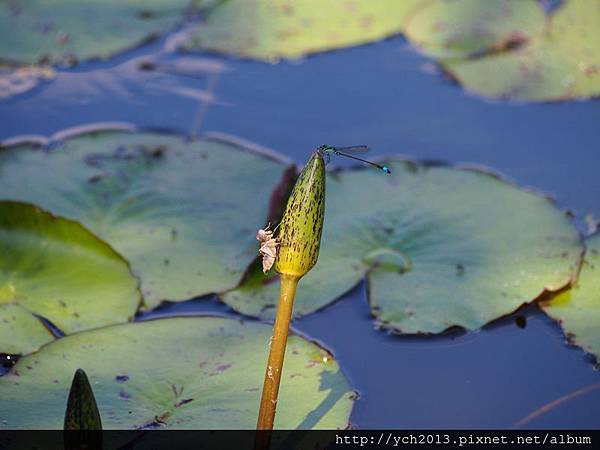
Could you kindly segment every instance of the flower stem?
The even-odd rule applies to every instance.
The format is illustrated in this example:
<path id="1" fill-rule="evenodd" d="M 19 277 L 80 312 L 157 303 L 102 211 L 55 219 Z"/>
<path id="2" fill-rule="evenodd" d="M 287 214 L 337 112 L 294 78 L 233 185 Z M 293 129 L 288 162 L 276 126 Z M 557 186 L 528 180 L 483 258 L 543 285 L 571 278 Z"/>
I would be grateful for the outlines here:
<path id="1" fill-rule="evenodd" d="M 280 297 L 270 345 L 270 352 L 264 381 L 257 426 L 255 449 L 265 450 L 269 448 L 274 421 L 286 345 L 293 308 L 294 297 L 299 279 L 307 273 L 317 263 L 324 218 L 325 196 L 325 166 L 322 152 L 316 149 L 299 175 L 286 204 L 286 209 L 282 218 L 279 236 L 279 249 L 274 269 L 280 274 Z"/>
<path id="2" fill-rule="evenodd" d="M 257 430 L 269 430 L 273 429 L 274 420 L 286 345 L 296 289 L 300 276 L 281 274 L 280 297 L 270 346 L 270 350 L 267 367 L 265 375 L 257 425 Z"/>

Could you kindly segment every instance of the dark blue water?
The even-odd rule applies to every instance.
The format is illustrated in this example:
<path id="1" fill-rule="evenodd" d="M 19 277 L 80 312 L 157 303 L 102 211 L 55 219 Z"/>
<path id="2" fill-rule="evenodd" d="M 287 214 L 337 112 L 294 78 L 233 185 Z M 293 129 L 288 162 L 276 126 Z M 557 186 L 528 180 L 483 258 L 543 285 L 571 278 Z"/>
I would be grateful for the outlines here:
<path id="1" fill-rule="evenodd" d="M 302 164 L 311 149 L 323 142 L 336 145 L 369 144 L 375 154 L 404 153 L 419 159 L 474 163 L 494 168 L 519 184 L 554 194 L 560 207 L 575 210 L 581 223 L 587 213 L 600 217 L 600 101 L 589 101 L 532 105 L 488 101 L 468 94 L 439 75 L 426 59 L 412 51 L 400 37 L 375 44 L 316 56 L 297 62 L 273 65 L 208 55 L 178 55 L 165 51 L 166 39 L 108 61 L 84 64 L 23 95 L 0 102 L 0 140 L 19 134 L 52 134 L 65 128 L 96 121 L 127 121 L 143 127 L 164 128 L 190 134 L 221 130 L 285 152 Z M 361 393 L 350 420 L 354 426 L 366 428 L 457 427 L 461 428 L 510 427 L 545 404 L 600 381 L 591 359 L 578 349 L 567 345 L 559 327 L 533 306 L 475 333 L 458 333 L 432 338 L 390 336 L 373 328 L 363 286 L 358 288 L 329 308 L 294 323 L 294 329 L 318 341 L 333 352 L 355 389 Z M 596 427 L 600 426 L 600 388 L 565 402 L 526 424 L 531 427 Z M 165 307 L 153 315 L 216 313 L 234 315 L 213 297 Z M 152 62 L 154 70 L 137 70 L 141 61 Z"/>

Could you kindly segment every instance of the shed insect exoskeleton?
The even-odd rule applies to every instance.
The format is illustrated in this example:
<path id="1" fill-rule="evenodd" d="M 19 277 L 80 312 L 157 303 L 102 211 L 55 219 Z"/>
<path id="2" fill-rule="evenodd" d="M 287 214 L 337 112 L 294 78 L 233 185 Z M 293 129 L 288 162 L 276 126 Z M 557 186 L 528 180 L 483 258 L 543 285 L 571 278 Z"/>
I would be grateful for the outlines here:
<path id="1" fill-rule="evenodd" d="M 273 265 L 277 256 L 277 251 L 279 244 L 275 238 L 273 238 L 273 231 L 269 231 L 270 224 L 264 229 L 259 229 L 256 236 L 256 239 L 259 240 L 260 244 L 259 254 L 263 257 L 262 266 L 263 264 L 263 273 L 267 273 L 268 271 Z"/>

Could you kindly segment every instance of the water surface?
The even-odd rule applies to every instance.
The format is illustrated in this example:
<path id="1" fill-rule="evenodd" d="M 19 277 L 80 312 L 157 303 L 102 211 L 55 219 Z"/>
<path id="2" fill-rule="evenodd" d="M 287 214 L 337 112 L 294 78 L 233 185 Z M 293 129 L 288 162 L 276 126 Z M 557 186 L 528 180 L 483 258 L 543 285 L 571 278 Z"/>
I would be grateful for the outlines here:
<path id="1" fill-rule="evenodd" d="M 165 51 L 169 39 L 123 54 L 107 62 L 92 62 L 59 72 L 57 78 L 23 95 L 0 102 L 0 140 L 20 134 L 49 134 L 88 122 L 125 121 L 146 128 L 162 128 L 194 136 L 210 130 L 233 134 L 279 150 L 302 164 L 312 149 L 322 143 L 337 145 L 369 144 L 375 156 L 402 152 L 417 159 L 475 163 L 493 168 L 517 183 L 554 195 L 560 207 L 575 210 L 580 224 L 588 213 L 600 217 L 599 137 L 600 109 L 599 101 L 577 101 L 564 103 L 520 104 L 485 100 L 468 94 L 439 75 L 429 61 L 412 50 L 402 38 L 273 65 L 210 55 L 178 55 Z M 578 348 L 567 346 L 560 328 L 534 305 L 474 333 L 456 332 L 433 338 L 393 336 L 373 328 L 363 284 L 330 307 L 293 323 L 294 329 L 332 350 L 359 396 L 351 418 L 352 425 L 361 428 L 465 428 L 510 427 L 544 404 L 600 381 L 591 358 Z M 600 388 L 565 403 L 527 424 L 532 427 L 599 427 Z M 235 314 L 212 297 L 166 307 L 143 317 L 186 314 Z M 159 70 L 137 70 L 142 62 Z"/>

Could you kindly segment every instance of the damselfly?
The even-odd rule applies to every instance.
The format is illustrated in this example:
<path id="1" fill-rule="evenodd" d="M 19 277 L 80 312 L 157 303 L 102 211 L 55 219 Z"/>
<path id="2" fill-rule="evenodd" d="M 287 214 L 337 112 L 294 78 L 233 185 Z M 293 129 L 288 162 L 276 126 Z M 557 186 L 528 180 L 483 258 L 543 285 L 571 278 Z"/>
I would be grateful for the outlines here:
<path id="1" fill-rule="evenodd" d="M 369 147 L 365 145 L 352 146 L 346 147 L 335 147 L 327 145 L 321 145 L 317 150 L 325 157 L 327 164 L 330 160 L 332 155 L 338 155 L 342 156 L 363 162 L 377 168 L 388 174 L 391 174 L 391 170 L 386 166 L 380 165 L 376 163 L 354 156 L 349 153 L 364 153 L 369 151 Z"/>

